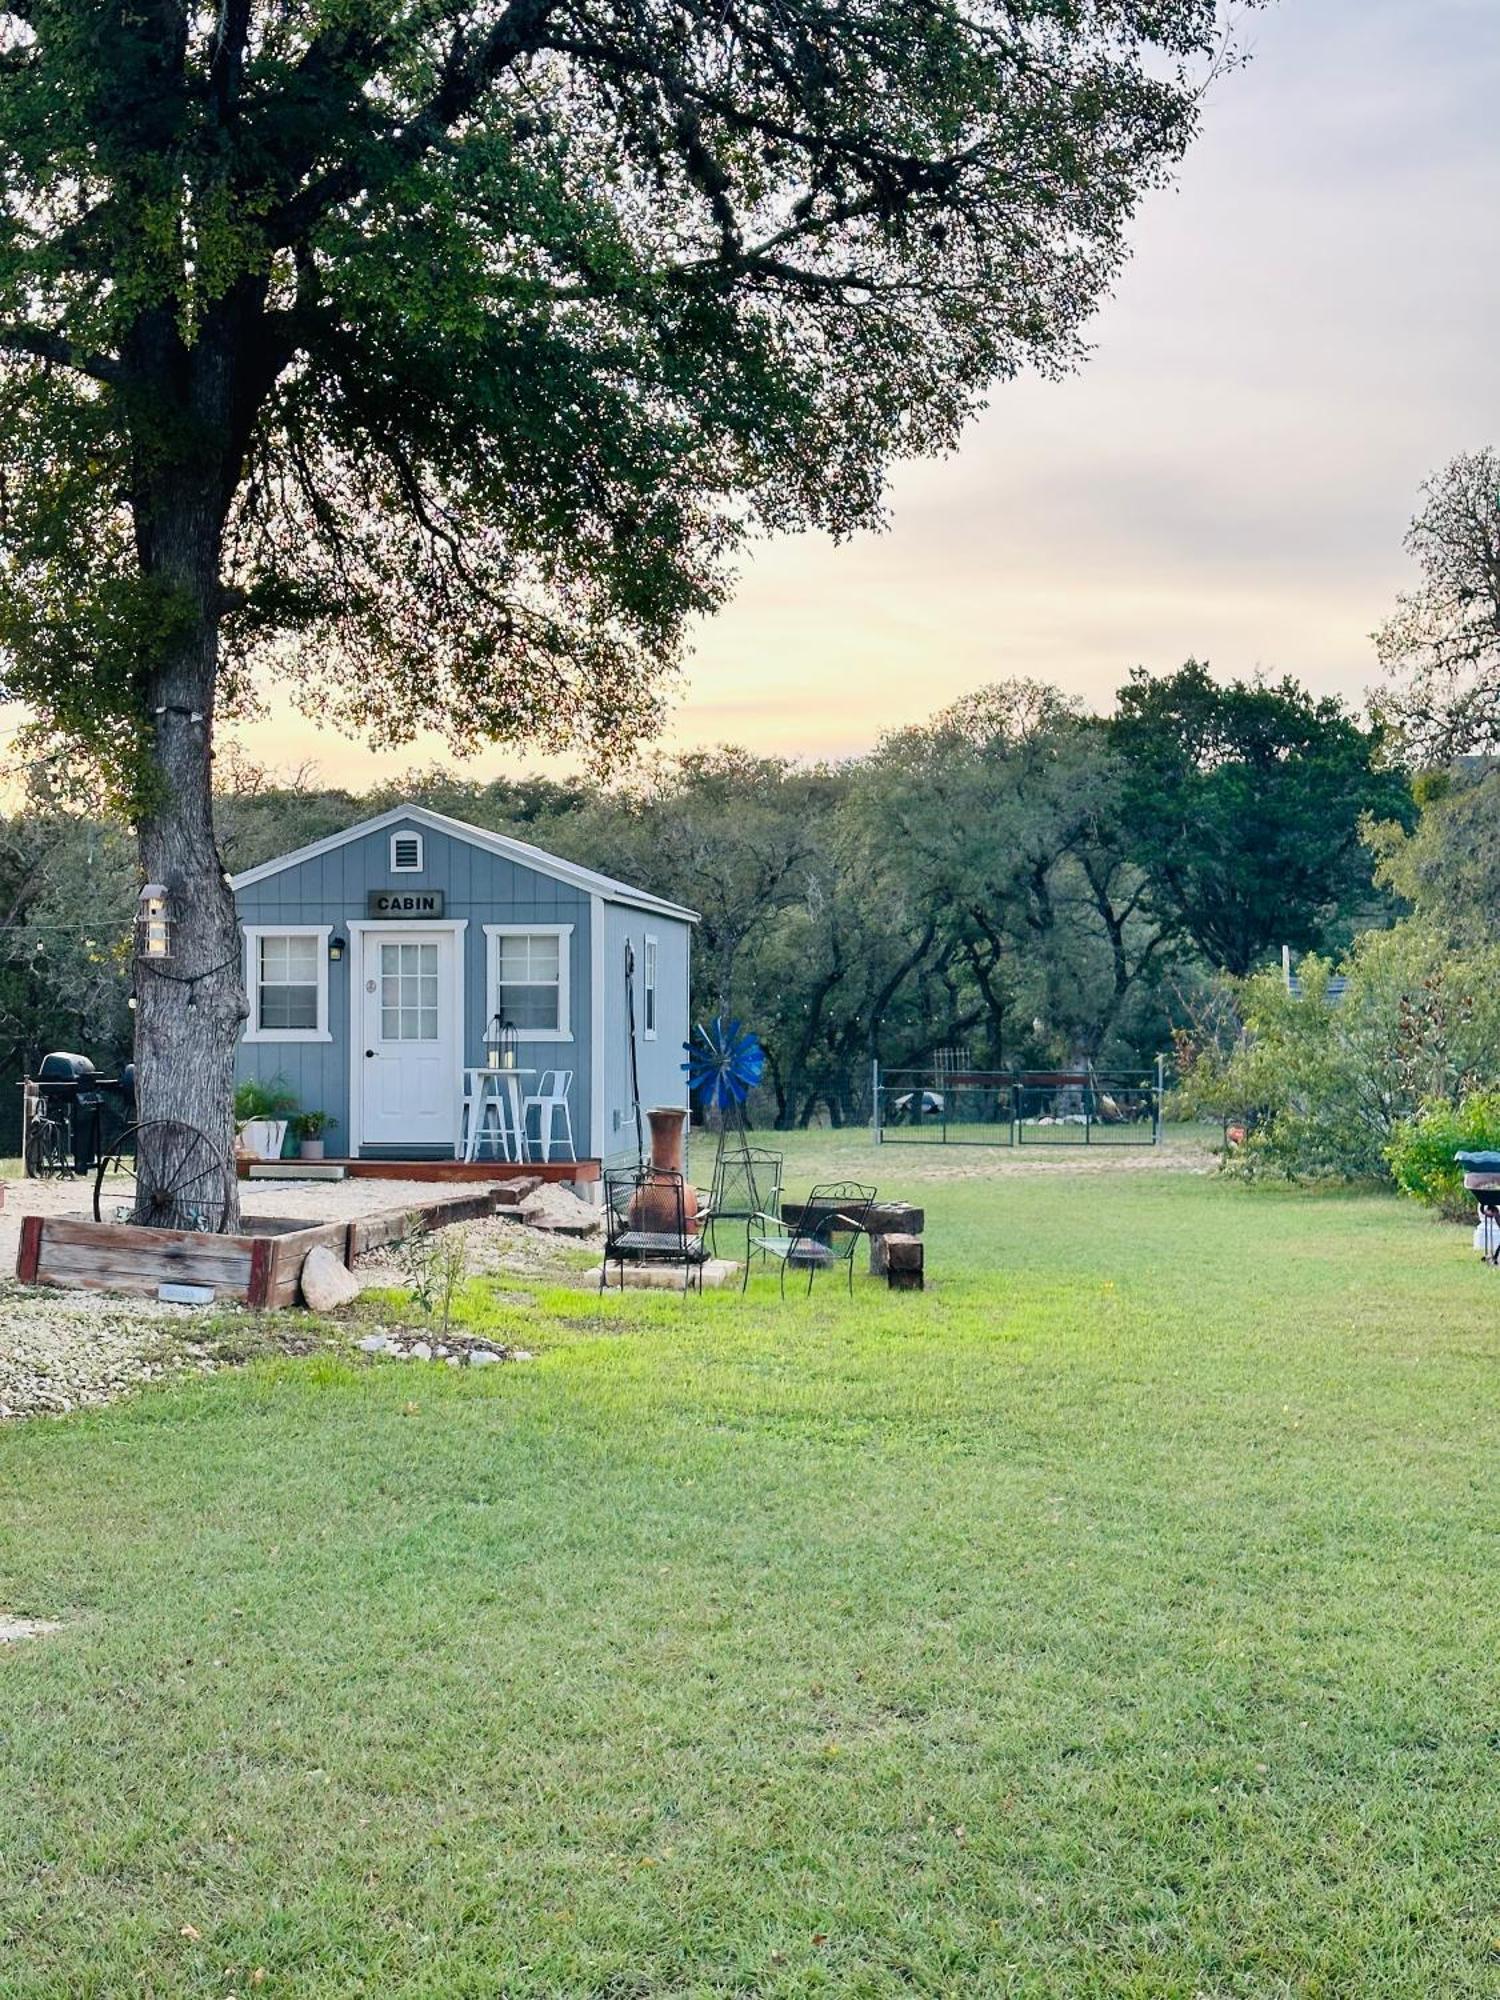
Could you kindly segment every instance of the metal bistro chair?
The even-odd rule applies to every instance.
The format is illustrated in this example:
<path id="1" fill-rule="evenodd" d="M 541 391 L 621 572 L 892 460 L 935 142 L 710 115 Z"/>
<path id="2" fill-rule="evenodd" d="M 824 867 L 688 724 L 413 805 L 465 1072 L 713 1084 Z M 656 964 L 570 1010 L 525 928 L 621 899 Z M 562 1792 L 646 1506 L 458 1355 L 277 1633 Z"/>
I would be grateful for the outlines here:
<path id="1" fill-rule="evenodd" d="M 749 1239 L 755 1223 L 770 1219 L 779 1225 L 783 1178 L 783 1154 L 774 1151 L 743 1147 L 721 1153 L 716 1162 L 703 1228 L 717 1256 L 717 1226 L 721 1221 L 744 1225 L 746 1236 L 746 1271 L 749 1264 Z"/>
<path id="2" fill-rule="evenodd" d="M 576 1160 L 569 1101 L 573 1072 L 569 1070 L 546 1070 L 540 1077 L 537 1091 L 525 1097 L 522 1109 L 522 1139 L 525 1144 L 530 1112 L 534 1107 L 537 1111 L 537 1152 L 534 1157 L 546 1162 L 551 1161 L 557 1115 L 561 1113 L 568 1160 Z"/>
<path id="3" fill-rule="evenodd" d="M 860 1236 L 865 1233 L 869 1212 L 877 1197 L 876 1188 L 852 1182 L 815 1185 L 800 1208 L 799 1218 L 790 1234 L 751 1236 L 750 1246 L 780 1261 L 780 1281 L 783 1298 L 788 1268 L 807 1271 L 809 1295 L 817 1272 L 846 1264 L 850 1296 L 853 1291 L 854 1254 Z"/>
<path id="4" fill-rule="evenodd" d="M 601 1298 L 606 1285 L 609 1265 L 613 1261 L 620 1270 L 620 1285 L 623 1290 L 623 1266 L 628 1262 L 681 1266 L 684 1272 L 684 1295 L 691 1286 L 694 1269 L 698 1274 L 698 1289 L 702 1291 L 702 1268 L 708 1254 L 701 1236 L 686 1225 L 685 1182 L 683 1175 L 663 1169 L 630 1168 L 605 1170 L 606 1241 L 600 1279 Z"/>

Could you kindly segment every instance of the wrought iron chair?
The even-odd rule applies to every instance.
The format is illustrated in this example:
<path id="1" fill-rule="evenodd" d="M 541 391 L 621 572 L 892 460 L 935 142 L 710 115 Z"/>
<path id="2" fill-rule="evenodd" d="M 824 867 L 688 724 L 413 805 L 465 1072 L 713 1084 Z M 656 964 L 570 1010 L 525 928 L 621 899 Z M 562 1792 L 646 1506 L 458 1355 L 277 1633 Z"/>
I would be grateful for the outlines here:
<path id="1" fill-rule="evenodd" d="M 849 1293 L 853 1292 L 854 1253 L 860 1236 L 865 1233 L 869 1212 L 877 1197 L 877 1189 L 851 1181 L 816 1185 L 801 1205 L 799 1219 L 789 1234 L 751 1236 L 752 1247 L 780 1262 L 780 1287 L 784 1298 L 787 1269 L 807 1270 L 809 1295 L 817 1272 L 846 1265 Z"/>
<path id="2" fill-rule="evenodd" d="M 746 1271 L 750 1260 L 750 1239 L 755 1223 L 779 1225 L 783 1178 L 783 1154 L 746 1146 L 722 1152 L 716 1160 L 708 1207 L 703 1219 L 704 1232 L 717 1256 L 717 1226 L 721 1221 L 744 1225 L 746 1235 Z"/>
<path id="3" fill-rule="evenodd" d="M 671 1170 L 635 1168 L 605 1170 L 606 1240 L 600 1278 L 601 1298 L 605 1289 L 611 1261 L 619 1268 L 621 1289 L 625 1263 L 680 1266 L 684 1273 L 684 1295 L 690 1287 L 694 1270 L 698 1275 L 698 1289 L 702 1291 L 702 1269 L 708 1254 L 702 1238 L 686 1220 L 684 1176 Z"/>

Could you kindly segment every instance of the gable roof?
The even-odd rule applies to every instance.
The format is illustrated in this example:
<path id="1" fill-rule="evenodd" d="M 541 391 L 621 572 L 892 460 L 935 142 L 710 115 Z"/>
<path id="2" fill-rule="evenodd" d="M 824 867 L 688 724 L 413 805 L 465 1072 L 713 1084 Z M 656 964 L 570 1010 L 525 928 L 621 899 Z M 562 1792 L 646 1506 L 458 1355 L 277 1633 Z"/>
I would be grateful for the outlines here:
<path id="1" fill-rule="evenodd" d="M 695 911 L 648 894 L 607 875 L 553 855 L 530 844 L 416 805 L 402 805 L 230 877 L 230 887 L 238 891 L 373 833 L 406 824 L 434 830 L 558 880 L 604 900 L 695 923 L 700 919 Z"/>

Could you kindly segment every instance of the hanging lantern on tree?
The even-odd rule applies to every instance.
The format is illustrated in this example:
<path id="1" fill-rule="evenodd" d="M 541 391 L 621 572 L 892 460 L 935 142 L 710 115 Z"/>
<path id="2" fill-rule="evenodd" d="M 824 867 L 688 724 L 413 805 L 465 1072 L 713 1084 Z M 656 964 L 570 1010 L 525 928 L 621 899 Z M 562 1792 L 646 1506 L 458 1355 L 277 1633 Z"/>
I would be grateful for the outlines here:
<path id="1" fill-rule="evenodd" d="M 172 958 L 172 924 L 170 915 L 168 890 L 164 884 L 148 883 L 141 889 L 138 899 L 136 923 L 136 952 L 138 957 L 151 961 L 163 961 Z"/>

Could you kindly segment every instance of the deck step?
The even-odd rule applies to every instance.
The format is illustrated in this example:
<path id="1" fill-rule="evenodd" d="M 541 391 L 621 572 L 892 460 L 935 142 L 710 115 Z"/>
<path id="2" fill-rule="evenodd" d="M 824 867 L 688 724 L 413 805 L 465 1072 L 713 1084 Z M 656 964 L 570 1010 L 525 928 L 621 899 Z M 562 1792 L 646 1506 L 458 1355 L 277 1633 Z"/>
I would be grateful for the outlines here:
<path id="1" fill-rule="evenodd" d="M 248 1168 L 248 1178 L 255 1180 L 308 1181 L 326 1182 L 341 1181 L 346 1178 L 346 1168 L 340 1163 L 288 1161 L 254 1162 Z"/>

